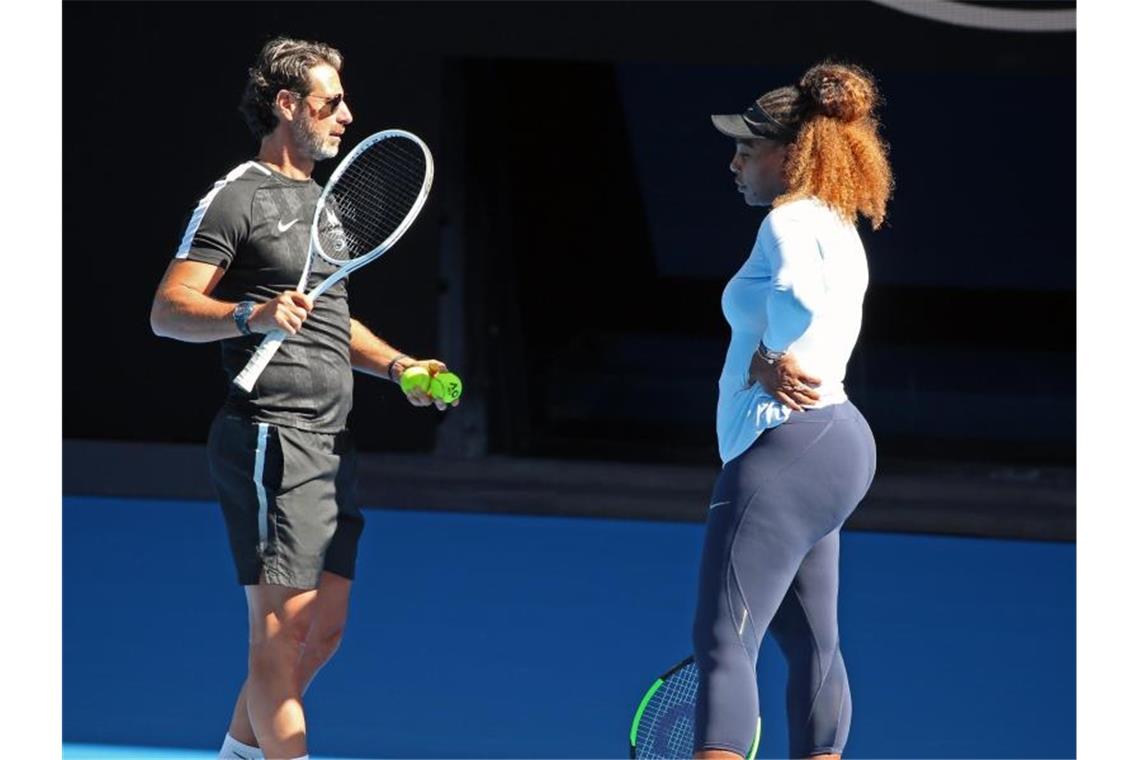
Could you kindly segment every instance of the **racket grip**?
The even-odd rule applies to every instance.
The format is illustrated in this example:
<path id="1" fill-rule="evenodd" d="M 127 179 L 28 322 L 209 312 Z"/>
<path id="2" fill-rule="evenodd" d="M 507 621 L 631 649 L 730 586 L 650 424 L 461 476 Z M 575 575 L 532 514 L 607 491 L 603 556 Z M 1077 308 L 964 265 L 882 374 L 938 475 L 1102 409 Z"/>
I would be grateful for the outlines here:
<path id="1" fill-rule="evenodd" d="M 247 393 L 251 392 L 258 379 L 280 347 L 286 337 L 286 333 L 282 330 L 273 330 L 267 334 L 239 374 L 233 379 L 233 384 Z"/>

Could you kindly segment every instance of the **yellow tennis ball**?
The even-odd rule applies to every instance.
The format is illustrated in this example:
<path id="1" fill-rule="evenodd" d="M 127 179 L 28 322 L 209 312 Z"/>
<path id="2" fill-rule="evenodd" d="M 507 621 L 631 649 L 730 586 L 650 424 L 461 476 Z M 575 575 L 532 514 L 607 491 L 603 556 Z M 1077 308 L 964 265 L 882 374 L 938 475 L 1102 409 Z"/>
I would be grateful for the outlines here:
<path id="1" fill-rule="evenodd" d="M 404 371 L 401 375 L 400 380 L 400 384 L 401 388 L 406 395 L 414 390 L 418 390 L 422 392 L 428 392 L 431 381 L 431 377 L 427 369 L 421 366 L 413 366 Z"/>
<path id="2" fill-rule="evenodd" d="M 430 379 L 429 394 L 434 398 L 442 400 L 447 403 L 451 403 L 458 399 L 462 393 L 462 382 L 458 376 L 450 372 L 443 372 Z"/>

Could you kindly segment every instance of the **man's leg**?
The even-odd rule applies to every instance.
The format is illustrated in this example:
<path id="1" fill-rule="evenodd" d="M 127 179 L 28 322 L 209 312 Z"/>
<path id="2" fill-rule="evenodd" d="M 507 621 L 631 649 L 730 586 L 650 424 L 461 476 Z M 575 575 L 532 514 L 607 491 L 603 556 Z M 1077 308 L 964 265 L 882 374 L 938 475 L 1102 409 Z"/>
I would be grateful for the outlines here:
<path id="1" fill-rule="evenodd" d="M 229 737 L 249 747 L 258 748 L 258 742 L 249 720 L 247 700 L 248 680 L 248 675 L 246 680 L 243 684 L 234 707 L 227 733 Z M 229 758 L 228 753 L 222 756 Z"/>
<path id="2" fill-rule="evenodd" d="M 347 615 L 348 595 L 363 518 L 354 502 L 355 459 L 348 435 L 333 436 L 260 425 L 242 427 L 243 457 L 229 474 L 227 457 L 214 456 L 211 466 L 223 475 L 231 474 L 233 502 L 241 504 L 227 518 L 239 566 L 239 580 L 246 585 L 251 617 L 250 669 L 234 706 L 226 744 L 245 754 L 261 744 L 269 757 L 277 752 L 264 740 L 259 690 L 270 683 L 285 717 L 295 712 L 303 738 L 305 726 L 301 698 L 310 680 L 337 648 Z M 287 671 L 293 683 L 285 698 L 278 676 Z M 259 590 L 275 587 L 279 592 Z"/>
<path id="3" fill-rule="evenodd" d="M 306 729 L 299 684 L 301 653 L 315 617 L 317 589 L 304 590 L 275 585 L 246 586 L 250 624 L 249 674 L 244 690 L 249 720 L 264 756 L 274 758 L 296 758 L 307 754 Z"/>
<path id="4" fill-rule="evenodd" d="M 328 662 L 338 649 L 343 636 L 347 618 L 352 581 L 334 573 L 324 571 L 321 577 L 321 585 L 318 591 L 316 613 L 302 653 L 298 674 L 302 694 L 307 690 L 317 672 Z"/>
<path id="5" fill-rule="evenodd" d="M 302 651 L 297 673 L 302 696 L 319 670 L 335 653 L 342 638 L 347 617 L 351 587 L 351 581 L 328 571 L 322 573 L 320 586 L 316 593 L 315 610 L 312 623 Z M 238 741 L 248 745 L 257 746 L 257 742 L 249 717 L 247 702 L 248 679 L 242 688 L 235 706 L 229 729 L 229 735 Z"/>

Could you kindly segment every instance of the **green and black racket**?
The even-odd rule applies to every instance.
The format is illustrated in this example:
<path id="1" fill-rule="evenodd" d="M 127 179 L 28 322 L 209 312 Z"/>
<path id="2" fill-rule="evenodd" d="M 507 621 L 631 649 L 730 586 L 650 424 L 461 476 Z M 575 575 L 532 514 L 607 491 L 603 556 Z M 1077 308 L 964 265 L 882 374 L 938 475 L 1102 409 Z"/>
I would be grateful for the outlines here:
<path id="1" fill-rule="evenodd" d="M 694 751 L 694 720 L 699 671 L 691 655 L 656 679 L 642 699 L 635 714 L 630 732 L 630 758 L 640 758 L 648 760 L 690 760 Z M 761 730 L 759 717 L 756 734 L 746 759 L 753 760 L 758 748 Z"/>

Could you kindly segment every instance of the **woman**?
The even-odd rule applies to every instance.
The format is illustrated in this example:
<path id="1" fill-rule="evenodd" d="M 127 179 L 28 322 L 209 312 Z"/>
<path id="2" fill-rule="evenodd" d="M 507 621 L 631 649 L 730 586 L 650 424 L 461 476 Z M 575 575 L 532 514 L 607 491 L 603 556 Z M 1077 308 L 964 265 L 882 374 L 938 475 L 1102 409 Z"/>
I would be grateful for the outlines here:
<path id="1" fill-rule="evenodd" d="M 755 666 L 762 635 L 770 628 L 789 663 L 787 694 L 791 756 L 839 757 L 845 745 L 851 716 L 851 699 L 838 641 L 837 610 L 839 529 L 869 489 L 877 460 L 871 430 L 844 393 L 844 371 L 860 330 L 862 302 L 869 278 L 865 255 L 855 224 L 859 214 L 879 228 L 894 183 L 873 111 L 879 98 L 871 75 L 855 66 L 825 63 L 812 67 L 795 85 L 766 92 L 744 114 L 712 116 L 716 128 L 737 141 L 730 168 L 747 205 L 774 207 L 762 223 L 750 257 L 725 288 L 722 306 L 733 333 L 720 380 L 717 426 L 723 469 L 713 490 L 700 572 L 699 593 L 693 634 L 695 657 L 702 676 L 697 701 L 695 758 L 745 757 L 756 733 L 758 706 Z"/>

